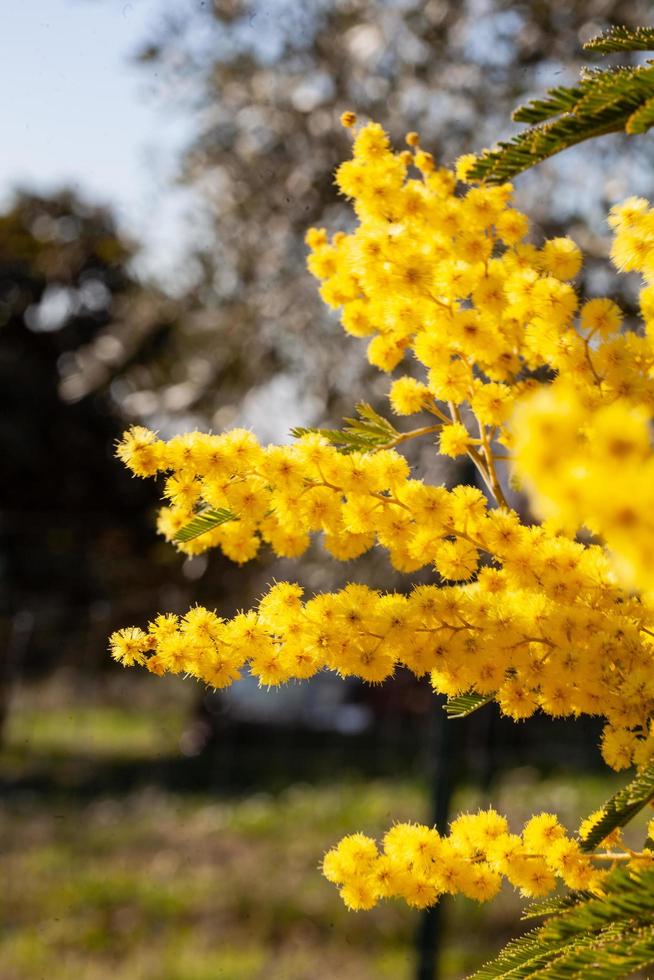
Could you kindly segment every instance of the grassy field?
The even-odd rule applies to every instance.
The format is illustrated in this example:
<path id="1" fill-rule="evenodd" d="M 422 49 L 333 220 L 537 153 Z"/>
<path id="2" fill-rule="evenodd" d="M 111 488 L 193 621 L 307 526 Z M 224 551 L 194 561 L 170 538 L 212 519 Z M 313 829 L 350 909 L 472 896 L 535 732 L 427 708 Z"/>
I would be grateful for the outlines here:
<path id="1" fill-rule="evenodd" d="M 98 690 L 59 682 L 17 694 L 0 760 L 0 774 L 9 790 L 0 811 L 3 876 L 0 950 L 1 980 L 264 980 L 385 980 L 410 980 L 414 966 L 413 944 L 419 914 L 390 903 L 369 913 L 347 914 L 334 890 L 316 870 L 325 848 L 344 834 L 359 829 L 378 835 L 395 819 L 427 819 L 426 789 L 417 781 L 351 779 L 340 784 L 294 784 L 279 792 L 227 797 L 216 792 L 176 792 L 160 784 L 158 764 L 162 758 L 178 754 L 192 695 L 188 687 L 145 679 L 138 691 L 130 684 L 129 698 L 121 683 Z M 480 907 L 464 899 L 447 902 L 442 977 L 460 978 L 489 956 L 513 933 L 521 906 L 521 900 L 508 889 L 492 905 Z M 508 772 L 492 792 L 493 801 L 517 825 L 537 807 L 554 810 L 571 826 L 609 793 L 616 783 L 599 778 L 559 777 L 542 781 L 532 769 Z M 126 790 L 79 792 L 98 768 L 124 765 L 137 760 L 142 774 L 139 785 Z M 464 788 L 456 795 L 455 811 L 488 804 L 474 790 Z M 46 771 L 50 779 L 44 789 L 35 778 Z"/>

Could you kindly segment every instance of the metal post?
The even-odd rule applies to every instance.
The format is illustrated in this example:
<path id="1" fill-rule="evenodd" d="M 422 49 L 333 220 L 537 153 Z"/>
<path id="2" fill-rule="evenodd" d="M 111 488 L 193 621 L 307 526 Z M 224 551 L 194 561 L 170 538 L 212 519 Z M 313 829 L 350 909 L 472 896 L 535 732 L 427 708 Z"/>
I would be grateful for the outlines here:
<path id="1" fill-rule="evenodd" d="M 455 779 L 456 765 L 462 733 L 461 723 L 448 719 L 443 708 L 444 700 L 439 697 L 431 720 L 430 731 L 429 774 L 432 791 L 431 807 L 433 824 L 440 833 L 446 834 L 451 800 Z M 416 939 L 417 963 L 416 980 L 440 980 L 439 959 L 442 939 L 443 897 L 439 902 L 422 913 Z"/>

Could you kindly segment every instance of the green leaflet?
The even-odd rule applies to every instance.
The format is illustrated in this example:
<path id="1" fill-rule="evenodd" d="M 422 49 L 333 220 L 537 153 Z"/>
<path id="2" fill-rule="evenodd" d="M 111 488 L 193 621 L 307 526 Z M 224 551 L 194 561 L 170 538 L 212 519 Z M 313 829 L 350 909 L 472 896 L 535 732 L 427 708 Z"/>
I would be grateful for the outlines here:
<path id="1" fill-rule="evenodd" d="M 400 434 L 389 421 L 377 413 L 368 403 L 363 402 L 356 405 L 358 418 L 344 418 L 345 426 L 340 430 L 295 427 L 290 433 L 296 438 L 309 433 L 320 434 L 336 447 L 340 453 L 348 454 L 357 451 L 367 452 L 379 449 L 391 442 Z"/>
<path id="2" fill-rule="evenodd" d="M 581 980 L 587 976 L 601 980 L 618 980 L 654 962 L 654 871 L 630 871 L 619 869 L 611 874 L 605 882 L 603 895 L 582 897 L 572 905 L 561 909 L 539 928 L 508 944 L 495 960 L 473 975 L 474 980 L 510 980 L 534 977 L 544 980 Z"/>
<path id="3" fill-rule="evenodd" d="M 448 698 L 446 704 L 443 706 L 445 711 L 450 719 L 464 718 L 493 700 L 494 694 L 482 695 L 474 693 Z"/>
<path id="4" fill-rule="evenodd" d="M 616 111 L 632 112 L 654 94 L 654 68 L 649 64 L 642 67 L 630 69 L 618 69 L 614 71 L 593 73 L 586 80 L 587 89 L 578 102 L 573 111 L 580 116 L 592 116 L 611 108 Z"/>
<path id="5" fill-rule="evenodd" d="M 519 173 L 552 156 L 585 140 L 610 133 L 625 130 L 629 118 L 634 112 L 634 102 L 623 103 L 613 101 L 601 110 L 584 116 L 575 112 L 566 113 L 553 122 L 536 126 L 524 131 L 509 141 L 499 143 L 497 149 L 483 152 L 469 172 L 472 179 L 483 179 L 491 183 L 501 183 L 511 179 Z M 654 82 L 650 93 L 654 96 Z"/>
<path id="6" fill-rule="evenodd" d="M 616 828 L 624 826 L 654 798 L 654 764 L 650 764 L 643 770 L 628 784 L 611 797 L 602 807 L 603 814 L 586 836 L 580 841 L 582 850 L 589 852 L 594 850 L 609 833 Z"/>
<path id="7" fill-rule="evenodd" d="M 546 97 L 536 99 L 516 109 L 513 115 L 514 120 L 530 124 L 529 128 L 507 141 L 500 142 L 496 148 L 483 151 L 469 173 L 472 178 L 497 183 L 512 179 L 517 174 L 565 149 L 591 138 L 613 132 L 644 133 L 654 124 L 654 62 L 648 61 L 645 65 L 630 67 L 614 67 L 603 70 L 587 69 L 578 85 L 569 87 L 562 86 L 549 90 Z M 631 31 L 625 28 L 616 28 L 607 34 L 594 39 L 584 46 L 588 49 L 600 52 L 631 50 L 654 50 L 654 30 L 646 29 Z"/>
<path id="8" fill-rule="evenodd" d="M 654 96 L 643 103 L 629 118 L 626 125 L 626 131 L 630 134 L 641 134 L 647 131 L 654 123 Z"/>
<path id="9" fill-rule="evenodd" d="M 547 898 L 541 901 L 532 903 L 524 909 L 521 918 L 523 920 L 540 917 L 557 913 L 569 908 L 590 897 L 590 893 L 578 891 L 570 892 L 563 896 Z"/>
<path id="10" fill-rule="evenodd" d="M 640 27 L 633 30 L 623 26 L 615 26 L 584 43 L 584 49 L 601 53 L 608 53 L 624 51 L 654 51 L 654 29 Z"/>
<path id="11" fill-rule="evenodd" d="M 180 529 L 174 537 L 174 541 L 181 543 L 186 543 L 219 526 L 230 521 L 239 520 L 238 516 L 228 510 L 219 508 L 209 508 L 202 511 L 195 516 L 185 525 Z"/>
<path id="12" fill-rule="evenodd" d="M 515 109 L 512 115 L 513 121 L 534 124 L 546 121 L 564 112 L 571 111 L 583 95 L 585 90 L 583 84 L 576 87 L 559 87 L 548 90 L 548 97 L 541 99 L 537 99 Z"/>

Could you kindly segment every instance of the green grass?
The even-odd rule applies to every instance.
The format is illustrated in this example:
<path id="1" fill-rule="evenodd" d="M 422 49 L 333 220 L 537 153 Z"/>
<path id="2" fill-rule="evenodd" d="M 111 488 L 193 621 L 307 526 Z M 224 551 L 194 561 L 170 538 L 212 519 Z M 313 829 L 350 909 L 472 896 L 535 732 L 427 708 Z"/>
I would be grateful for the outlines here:
<path id="1" fill-rule="evenodd" d="M 161 678 L 125 674 L 121 672 L 101 681 L 78 681 L 63 674 L 42 685 L 18 689 L 14 697 L 5 738 L 3 761 L 6 766 L 10 752 L 16 761 L 24 760 L 31 754 L 42 756 L 85 756 L 90 758 L 133 759 L 160 758 L 177 752 L 192 700 L 198 689 L 194 685 L 173 677 Z"/>
<path id="2" fill-rule="evenodd" d="M 387 903 L 368 913 L 349 914 L 317 869 L 324 850 L 349 831 L 360 830 L 379 836 L 395 819 L 428 819 L 426 789 L 415 780 L 351 780 L 339 784 L 293 785 L 276 794 L 260 792 L 237 798 L 182 794 L 151 786 L 120 795 L 103 792 L 89 799 L 68 793 L 70 766 L 138 758 L 144 762 L 177 752 L 192 693 L 175 685 L 152 687 L 148 685 L 126 697 L 121 685 L 99 692 L 46 688 L 23 692 L 16 702 L 0 764 L 2 775 L 26 776 L 36 768 L 50 767 L 54 792 L 12 794 L 0 809 L 3 885 L 0 895 L 0 972 L 3 980 L 236 980 L 392 980 L 410 980 L 414 970 L 413 943 L 419 915 L 400 904 Z M 492 792 L 492 802 L 509 815 L 515 829 L 536 809 L 555 810 L 571 828 L 624 780 L 582 776 L 541 779 L 532 769 L 509 772 Z M 447 930 L 443 975 L 449 978 L 461 977 L 492 955 L 514 931 L 523 902 L 508 888 L 493 903 L 483 908 L 463 899 L 448 902 L 445 910 Z M 473 788 L 458 791 L 454 812 L 489 805 Z"/>
<path id="3" fill-rule="evenodd" d="M 73 976 L 135 978 L 270 977 L 303 978 L 309 975 L 375 978 L 379 958 L 401 954 L 411 930 L 412 913 L 390 905 L 374 917 L 347 915 L 332 887 L 316 871 L 325 846 L 358 825 L 379 832 L 387 823 L 391 809 L 406 817 L 420 809 L 420 796 L 414 786 L 377 784 L 327 788 L 293 787 L 276 799 L 264 796 L 220 803 L 206 797 L 180 798 L 171 793 L 148 791 L 118 799 L 102 798 L 83 805 L 62 802 L 40 806 L 28 801 L 3 807 L 0 823 L 4 873 L 0 951 L 3 980 L 47 976 L 53 980 Z"/>

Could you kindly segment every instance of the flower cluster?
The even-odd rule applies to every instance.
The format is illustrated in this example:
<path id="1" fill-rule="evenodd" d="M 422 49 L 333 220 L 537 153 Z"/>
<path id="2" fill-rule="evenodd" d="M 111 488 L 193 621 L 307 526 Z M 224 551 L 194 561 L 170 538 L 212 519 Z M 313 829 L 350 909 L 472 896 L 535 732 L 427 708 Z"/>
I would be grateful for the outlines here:
<path id="1" fill-rule="evenodd" d="M 237 429 L 218 436 L 195 432 L 164 441 L 140 426 L 127 432 L 117 452 L 137 476 L 170 470 L 163 492 L 171 503 L 160 511 L 159 527 L 169 540 L 193 517 L 197 504 L 225 509 L 235 518 L 179 546 L 193 554 L 218 545 L 231 559 L 243 563 L 255 555 L 263 539 L 281 556 L 294 557 L 307 550 L 311 532 L 322 532 L 324 545 L 331 555 L 343 561 L 358 556 L 376 544 L 386 549 L 395 568 L 406 573 L 431 564 L 445 581 L 468 581 L 477 573 L 481 556 L 489 556 L 504 568 L 515 588 L 537 588 L 556 599 L 574 598 L 584 586 L 594 593 L 604 587 L 613 601 L 607 566 L 600 548 L 584 549 L 580 544 L 537 527 L 523 526 L 516 512 L 507 509 L 489 510 L 486 496 L 476 488 L 462 485 L 450 491 L 412 477 L 405 457 L 393 449 L 341 454 L 319 434 L 305 434 L 292 445 L 261 447 L 252 432 Z"/>
<path id="2" fill-rule="evenodd" d="M 594 399 L 591 408 L 571 385 L 558 382 L 521 405 L 515 419 L 516 448 L 521 475 L 539 513 L 573 532 L 581 526 L 602 537 L 613 553 L 614 565 L 623 583 L 651 594 L 654 589 L 654 455 L 651 448 L 649 419 L 645 407 L 629 405 L 624 398 L 606 404 Z"/>
<path id="3" fill-rule="evenodd" d="M 554 814 L 542 813 L 534 816 L 526 824 L 521 835 L 510 833 L 507 819 L 492 809 L 472 814 L 462 814 L 451 824 L 448 836 L 442 836 L 434 829 L 423 825 L 399 823 L 390 828 L 383 838 L 381 853 L 374 839 L 360 833 L 347 836 L 324 856 L 323 872 L 328 879 L 339 886 L 341 896 L 348 907 L 355 910 L 372 908 L 380 899 L 400 897 L 413 907 L 424 908 L 434 904 L 442 894 L 462 894 L 477 901 L 487 901 L 497 894 L 504 878 L 526 897 L 544 896 L 555 889 L 559 881 L 574 890 L 598 891 L 608 870 L 624 861 L 634 867 L 654 864 L 654 852 L 611 852 L 583 853 L 580 841 L 569 836 Z M 619 833 L 603 841 L 604 846 L 620 844 Z"/>
<path id="4" fill-rule="evenodd" d="M 329 305 L 340 308 L 344 330 L 357 337 L 369 336 L 368 359 L 383 371 L 392 371 L 410 351 L 424 370 L 424 381 L 407 374 L 393 382 L 388 396 L 396 413 L 406 416 L 424 410 L 440 415 L 445 426 L 440 438 L 440 452 L 454 456 L 469 453 L 476 461 L 496 495 L 494 439 L 510 449 L 510 435 L 499 431 L 540 368 L 560 373 L 582 388 L 596 387 L 601 378 L 607 397 L 623 396 L 628 390 L 654 405 L 654 380 L 649 376 L 652 359 L 649 343 L 633 334 L 620 335 L 622 312 L 609 298 L 594 298 L 582 304 L 571 282 L 581 269 L 582 255 L 570 238 L 555 238 L 538 248 L 526 242 L 528 219 L 510 206 L 512 186 L 473 187 L 460 194 L 454 173 L 438 169 L 412 138 L 412 150 L 393 155 L 383 130 L 374 124 L 361 129 L 354 141 L 354 159 L 341 165 L 336 176 L 341 191 L 352 198 L 359 223 L 352 235 L 337 234 L 330 240 L 322 229 L 309 232 L 309 269 L 322 281 L 321 295 Z M 635 268 L 637 246 L 633 229 L 627 246 L 623 229 L 642 203 L 632 201 L 613 211 L 618 230 L 616 245 L 624 267 Z M 643 294 L 654 312 L 651 288 Z M 419 179 L 407 177 L 411 167 L 421 175 Z M 449 411 L 438 413 L 439 402 L 448 404 Z"/>
<path id="5" fill-rule="evenodd" d="M 146 630 L 127 628 L 111 636 L 112 654 L 126 666 L 139 664 L 156 673 L 186 673 L 217 689 L 235 682 L 246 668 L 266 687 L 328 670 L 380 683 L 400 665 L 429 678 L 435 691 L 450 696 L 471 692 L 494 698 L 507 716 L 521 720 L 540 710 L 552 716 L 591 714 L 603 717 L 602 756 L 616 770 L 654 758 L 654 489 L 654 465 L 648 427 L 654 408 L 654 216 L 646 201 L 632 199 L 612 210 L 613 260 L 623 271 L 641 271 L 647 283 L 640 294 L 645 330 L 625 332 L 622 310 L 607 297 L 581 300 L 572 282 L 582 266 L 581 252 L 569 238 L 555 238 L 538 247 L 527 242 L 528 219 L 511 206 L 511 185 L 461 187 L 470 160 L 462 159 L 454 172 L 438 168 L 414 132 L 407 136 L 408 149 L 394 154 L 382 128 L 373 123 L 355 131 L 353 157 L 336 172 L 339 189 L 352 200 L 359 224 L 350 234 L 309 231 L 309 268 L 321 282 L 321 297 L 340 313 L 345 332 L 368 341 L 368 359 L 390 373 L 411 353 L 414 366 L 391 382 L 390 407 L 399 416 L 423 415 L 418 425 L 367 451 L 342 452 L 321 432 L 307 432 L 290 445 L 262 447 L 252 433 L 239 428 L 219 435 L 193 432 L 165 441 L 140 426 L 125 433 L 117 455 L 140 478 L 166 474 L 158 529 L 189 555 L 217 546 L 235 562 L 247 562 L 266 542 L 278 556 L 299 557 L 317 532 L 331 556 L 347 561 L 378 545 L 400 572 L 433 567 L 435 583 L 385 595 L 358 584 L 305 600 L 299 585 L 277 583 L 253 609 L 226 620 L 200 606 L 183 616 L 159 615 Z M 505 819 L 491 811 L 455 820 L 448 838 L 425 827 L 398 824 L 384 837 L 383 850 L 363 835 L 348 837 L 325 857 L 324 871 L 352 908 L 369 908 L 381 897 L 399 895 L 421 908 L 454 891 L 479 899 L 492 897 L 504 876 L 527 895 L 544 894 L 560 879 L 570 888 L 595 888 L 602 878 L 596 863 L 612 855 L 586 856 L 550 814 L 535 816 L 520 836 L 510 834 Z M 436 438 L 442 455 L 469 457 L 485 483 L 487 494 L 465 485 L 451 491 L 416 478 L 398 447 L 410 439 Z M 508 505 L 501 479 L 507 461 L 529 491 L 544 525 L 529 525 Z M 180 544 L 177 536 L 194 517 L 220 510 L 226 521 Z M 346 112 L 342 124 L 354 130 L 355 116 Z M 584 525 L 595 541 L 576 537 Z"/>
<path id="6" fill-rule="evenodd" d="M 394 386 L 396 407 L 409 415 L 431 397 L 458 405 L 469 401 L 484 425 L 499 425 L 509 417 L 513 398 L 512 386 L 524 363 L 534 368 L 550 363 L 554 352 L 562 367 L 567 366 L 571 352 L 558 348 L 560 339 L 572 326 L 579 299 L 570 282 L 580 270 L 582 258 L 578 247 L 568 238 L 553 239 L 538 249 L 524 241 L 528 231 L 528 218 L 510 206 L 512 185 L 472 188 L 460 195 L 454 173 L 436 167 L 432 158 L 411 139 L 412 149 L 395 155 L 382 128 L 373 123 L 363 128 L 355 137 L 353 159 L 340 165 L 335 178 L 342 192 L 352 198 L 359 223 L 352 235 L 336 234 L 330 241 L 325 231 L 314 229 L 308 235 L 310 271 L 322 281 L 321 296 L 331 307 L 340 308 L 344 330 L 356 337 L 370 336 L 367 355 L 372 364 L 387 372 L 398 366 L 409 349 L 428 371 L 425 385 L 407 391 L 402 384 Z"/>
<path id="7" fill-rule="evenodd" d="M 520 405 L 512 424 L 518 468 L 541 515 L 573 533 L 581 526 L 602 537 L 613 553 L 615 566 L 624 584 L 650 594 L 654 588 L 654 456 L 651 443 L 650 422 L 654 409 L 652 386 L 654 367 L 654 212 L 643 199 L 632 198 L 611 210 L 610 221 L 616 231 L 611 255 L 621 270 L 642 272 L 645 282 L 639 297 L 645 327 L 642 333 L 618 333 L 622 314 L 609 300 L 593 300 L 585 305 L 596 311 L 581 324 L 588 363 L 592 368 L 592 383 L 575 376 L 563 378 L 533 394 Z"/>
<path id="8" fill-rule="evenodd" d="M 514 571 L 482 568 L 475 583 L 464 586 L 418 586 L 408 595 L 377 592 L 355 583 L 336 593 L 322 594 L 303 602 L 300 586 L 282 582 L 272 587 L 255 609 L 226 621 L 201 606 L 190 610 L 185 617 L 159 616 L 146 632 L 132 627 L 115 633 L 111 640 L 113 656 L 125 665 L 142 664 L 154 673 L 186 673 L 218 689 L 235 682 L 245 665 L 266 687 L 310 676 L 325 668 L 376 683 L 390 677 L 399 664 L 422 676 L 428 673 L 435 691 L 452 696 L 472 690 L 494 697 L 505 714 L 517 720 L 531 716 L 538 708 L 555 717 L 593 713 L 607 719 L 601 746 L 605 760 L 616 770 L 647 762 L 654 752 L 654 647 L 642 624 L 642 607 L 635 601 L 625 602 L 603 581 L 605 560 L 600 550 L 572 545 L 557 552 L 546 540 L 526 547 Z M 516 584 L 528 571 L 550 585 L 553 596 L 544 588 Z M 559 579 L 568 579 L 567 596 L 556 592 Z"/>

